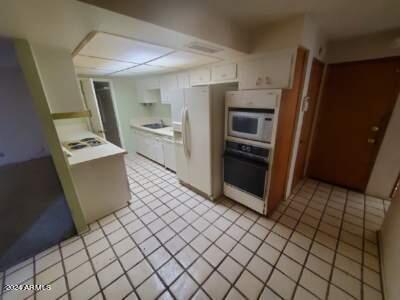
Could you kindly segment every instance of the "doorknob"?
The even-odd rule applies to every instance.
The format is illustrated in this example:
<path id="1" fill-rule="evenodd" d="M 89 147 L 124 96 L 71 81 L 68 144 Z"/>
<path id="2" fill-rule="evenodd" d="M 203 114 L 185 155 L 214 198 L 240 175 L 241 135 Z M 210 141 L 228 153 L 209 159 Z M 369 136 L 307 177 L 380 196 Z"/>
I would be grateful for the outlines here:
<path id="1" fill-rule="evenodd" d="M 370 138 L 367 140 L 369 144 L 375 144 L 376 140 L 372 138 Z"/>
<path id="2" fill-rule="evenodd" d="M 371 129 L 372 132 L 378 132 L 380 128 L 377 126 L 372 126 Z"/>

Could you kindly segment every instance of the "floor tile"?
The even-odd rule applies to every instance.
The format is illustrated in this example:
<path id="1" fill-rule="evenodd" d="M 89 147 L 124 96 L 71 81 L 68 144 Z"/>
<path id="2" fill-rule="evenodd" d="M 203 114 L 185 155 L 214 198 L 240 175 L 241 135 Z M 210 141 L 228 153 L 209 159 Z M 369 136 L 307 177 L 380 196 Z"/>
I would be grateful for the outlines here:
<path id="1" fill-rule="evenodd" d="M 294 291 L 296 284 L 285 275 L 281 272 L 279 270 L 275 269 L 272 274 L 271 277 L 268 282 L 268 286 L 278 294 L 282 296 L 285 299 L 290 299 Z"/>
<path id="2" fill-rule="evenodd" d="M 247 271 L 244 271 L 239 278 L 235 285 L 235 287 L 239 290 L 250 299 L 257 299 L 263 287 L 263 283 Z"/>
<path id="3" fill-rule="evenodd" d="M 237 244 L 229 254 L 229 255 L 244 266 L 247 264 L 250 259 L 253 253 L 240 244 Z"/>
<path id="4" fill-rule="evenodd" d="M 163 266 L 158 270 L 158 273 L 163 280 L 167 285 L 169 285 L 183 272 L 183 268 L 180 266 L 176 260 L 172 258 L 171 260 L 170 260 Z"/>
<path id="5" fill-rule="evenodd" d="M 242 271 L 243 270 L 243 266 L 238 263 L 228 256 L 229 257 L 226 257 L 224 261 L 219 265 L 218 270 L 220 273 L 232 283 L 234 283 Z"/>
<path id="6" fill-rule="evenodd" d="M 307 289 L 317 296 L 322 299 L 325 297 L 328 286 L 328 282 L 323 279 L 312 272 L 306 269 L 304 269 L 299 283 L 305 288 Z"/>
<path id="7" fill-rule="evenodd" d="M 175 257 L 182 265 L 186 268 L 191 265 L 198 256 L 197 252 L 194 251 L 193 248 L 188 245 L 179 252 Z"/>
<path id="8" fill-rule="evenodd" d="M 71 290 L 71 299 L 75 300 L 88 299 L 97 294 L 100 290 L 98 283 L 94 275 L 88 279 L 81 283 L 77 286 Z"/>
<path id="9" fill-rule="evenodd" d="M 256 255 L 250 261 L 246 268 L 253 274 L 264 283 L 265 283 L 272 270 L 272 266 Z"/>
<path id="10" fill-rule="evenodd" d="M 104 290 L 104 294 L 107 300 L 108 299 L 118 300 L 122 299 L 132 292 L 133 289 L 125 275 L 124 275 L 115 281 Z"/>
<path id="11" fill-rule="evenodd" d="M 170 292 L 179 300 L 183 300 L 190 299 L 191 297 L 195 292 L 198 286 L 196 282 L 186 273 L 184 273 L 184 274 L 180 276 L 170 288 Z"/>
<path id="12" fill-rule="evenodd" d="M 89 261 L 80 266 L 69 273 L 67 274 L 68 284 L 71 289 L 75 286 L 76 286 L 94 274 L 92 267 Z"/>
<path id="13" fill-rule="evenodd" d="M 164 247 L 160 247 L 154 252 L 152 254 L 148 256 L 148 259 L 150 263 L 153 267 L 154 269 L 158 269 L 160 267 L 165 263 L 171 258 L 171 255 L 166 251 Z"/>
<path id="14" fill-rule="evenodd" d="M 197 282 L 198 284 L 202 284 L 206 278 L 210 275 L 213 270 L 213 269 L 207 262 L 207 261 L 200 257 L 188 270 L 188 271 Z"/>
<path id="15" fill-rule="evenodd" d="M 134 287 L 137 287 L 145 280 L 154 272 L 150 265 L 147 261 L 144 260 L 138 264 L 130 270 L 127 273 Z"/>
<path id="16" fill-rule="evenodd" d="M 223 299 L 224 297 L 227 293 L 230 287 L 230 286 L 229 282 L 224 279 L 218 272 L 214 272 L 202 286 L 202 287 L 212 299 L 219 300 Z"/>
<path id="17" fill-rule="evenodd" d="M 298 281 L 302 268 L 302 266 L 290 258 L 285 255 L 281 255 L 276 266 L 279 270 L 289 277 L 294 281 Z"/>
<path id="18" fill-rule="evenodd" d="M 212 245 L 203 255 L 203 256 L 212 266 L 216 267 L 222 260 L 225 256 L 225 253 L 217 247 L 214 245 Z"/>
<path id="19" fill-rule="evenodd" d="M 117 261 L 116 261 L 106 267 L 99 272 L 97 273 L 100 284 L 102 288 L 106 287 L 108 285 L 113 281 L 123 274 L 123 270 L 119 262 Z"/>

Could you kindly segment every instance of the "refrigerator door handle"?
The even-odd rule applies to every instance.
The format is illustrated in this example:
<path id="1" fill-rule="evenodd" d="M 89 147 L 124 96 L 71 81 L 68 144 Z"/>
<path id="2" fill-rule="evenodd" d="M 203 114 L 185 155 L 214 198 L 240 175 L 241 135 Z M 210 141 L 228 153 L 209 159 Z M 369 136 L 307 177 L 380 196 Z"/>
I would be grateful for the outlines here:
<path id="1" fill-rule="evenodd" d="M 186 149 L 185 132 L 185 109 L 187 108 L 183 107 L 181 111 L 181 126 L 182 138 L 182 142 L 184 150 L 185 155 L 186 153 Z"/>
<path id="2" fill-rule="evenodd" d="M 188 110 L 189 109 L 185 108 L 185 127 L 184 131 L 185 139 L 185 143 L 186 153 L 187 157 L 190 157 L 191 153 L 191 145 L 190 128 L 189 117 Z"/>

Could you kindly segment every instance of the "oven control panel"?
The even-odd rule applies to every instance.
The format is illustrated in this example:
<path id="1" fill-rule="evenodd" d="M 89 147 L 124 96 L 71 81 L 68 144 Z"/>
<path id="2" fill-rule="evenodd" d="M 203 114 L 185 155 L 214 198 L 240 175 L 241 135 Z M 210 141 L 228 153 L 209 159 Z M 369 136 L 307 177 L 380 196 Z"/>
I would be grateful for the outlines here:
<path id="1" fill-rule="evenodd" d="M 247 144 L 239 143 L 230 141 L 226 141 L 226 143 L 225 152 L 239 155 L 253 159 L 267 162 L 269 157 L 269 154 L 270 150 L 268 149 L 255 146 Z"/>

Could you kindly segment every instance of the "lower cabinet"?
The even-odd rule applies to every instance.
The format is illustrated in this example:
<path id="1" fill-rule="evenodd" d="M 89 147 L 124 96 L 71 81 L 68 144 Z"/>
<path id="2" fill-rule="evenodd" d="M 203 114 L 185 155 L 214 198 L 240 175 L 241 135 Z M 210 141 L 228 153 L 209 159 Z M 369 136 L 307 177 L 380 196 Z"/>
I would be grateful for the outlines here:
<path id="1" fill-rule="evenodd" d="M 163 147 L 164 159 L 164 163 L 165 167 L 171 170 L 176 171 L 176 164 L 175 145 L 174 140 L 171 138 L 166 137 L 164 138 L 163 139 Z"/>
<path id="2" fill-rule="evenodd" d="M 147 157 L 171 170 L 176 171 L 175 145 L 172 137 L 163 137 L 155 134 L 149 133 L 139 130 L 134 130 L 134 140 L 135 144 L 136 152 L 142 155 Z"/>

